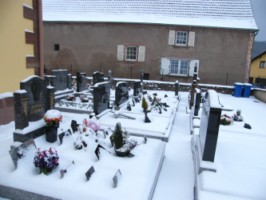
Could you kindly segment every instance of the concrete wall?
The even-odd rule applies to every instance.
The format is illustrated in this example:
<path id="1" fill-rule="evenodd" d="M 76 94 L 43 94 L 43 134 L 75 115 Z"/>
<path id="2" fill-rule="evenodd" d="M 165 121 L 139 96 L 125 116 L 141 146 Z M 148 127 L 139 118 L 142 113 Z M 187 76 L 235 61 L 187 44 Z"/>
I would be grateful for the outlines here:
<path id="1" fill-rule="evenodd" d="M 139 73 L 142 68 L 148 74 L 151 80 L 159 80 L 162 78 L 160 74 L 160 61 L 162 57 L 188 59 L 196 59 L 200 61 L 199 76 L 202 83 L 229 84 L 236 82 L 245 82 L 245 72 L 246 68 L 249 64 L 247 60 L 248 53 L 249 31 L 239 30 L 181 27 L 154 25 L 122 24 L 92 23 L 66 23 L 44 22 L 44 62 L 47 74 L 53 69 L 60 68 L 67 68 L 73 75 L 78 71 L 86 72 L 90 77 L 95 70 L 101 70 L 106 76 L 108 70 L 112 69 L 114 77 L 133 78 L 139 78 Z M 146 46 L 145 62 L 135 62 L 117 61 L 117 45 L 121 44 L 126 45 L 142 45 Z M 196 34 L 194 47 L 180 47 L 168 45 L 168 40 L 169 30 L 194 31 Z M 163 80 L 170 81 L 191 82 L 191 77 L 172 76 L 164 75 Z M 54 48 L 54 44 L 59 44 L 60 50 L 55 52 Z"/>
<path id="2" fill-rule="evenodd" d="M 261 101 L 264 101 L 262 102 L 266 103 L 266 90 L 264 89 L 254 89 L 253 92 L 254 97 L 255 97 Z"/>

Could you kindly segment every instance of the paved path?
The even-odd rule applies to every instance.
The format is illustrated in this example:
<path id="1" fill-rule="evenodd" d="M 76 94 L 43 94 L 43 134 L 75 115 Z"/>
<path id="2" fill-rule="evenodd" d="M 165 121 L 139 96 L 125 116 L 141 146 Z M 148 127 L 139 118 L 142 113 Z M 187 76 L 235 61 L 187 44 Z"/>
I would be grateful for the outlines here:
<path id="1" fill-rule="evenodd" d="M 189 114 L 186 114 L 187 98 L 187 93 L 181 93 L 181 97 L 178 110 L 176 114 L 175 120 L 173 126 L 171 135 L 169 141 L 166 146 L 165 158 L 153 198 L 153 200 L 163 200 L 161 199 L 170 200 L 193 200 L 194 175 L 192 155 L 190 145 L 190 129 Z"/>

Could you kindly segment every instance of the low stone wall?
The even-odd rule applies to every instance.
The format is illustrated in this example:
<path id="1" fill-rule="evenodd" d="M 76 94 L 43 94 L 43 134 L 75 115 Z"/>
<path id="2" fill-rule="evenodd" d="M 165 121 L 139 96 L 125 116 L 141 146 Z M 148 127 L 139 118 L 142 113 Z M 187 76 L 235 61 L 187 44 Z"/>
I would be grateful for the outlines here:
<path id="1" fill-rule="evenodd" d="M 8 94 L 6 93 L 7 94 L 2 94 L 0 100 L 0 125 L 6 124 L 14 120 L 14 100 L 13 95 L 12 93 Z"/>
<path id="2" fill-rule="evenodd" d="M 264 101 L 262 102 L 266 103 L 266 89 L 253 89 L 253 93 L 254 97 L 261 101 Z"/>

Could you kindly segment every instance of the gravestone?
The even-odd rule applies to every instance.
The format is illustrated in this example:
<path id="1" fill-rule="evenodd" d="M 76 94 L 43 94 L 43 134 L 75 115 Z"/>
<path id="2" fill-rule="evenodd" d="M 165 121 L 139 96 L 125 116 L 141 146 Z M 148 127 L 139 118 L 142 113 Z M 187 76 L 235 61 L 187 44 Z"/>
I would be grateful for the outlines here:
<path id="1" fill-rule="evenodd" d="M 125 102 L 128 101 L 129 97 L 129 86 L 127 82 L 125 82 L 121 81 L 116 84 L 115 97 L 115 105 L 118 106 L 119 106 Z"/>
<path id="2" fill-rule="evenodd" d="M 143 93 L 144 86 L 143 83 L 144 76 L 144 72 L 145 71 L 141 70 L 140 75 L 140 85 L 141 83 L 140 93 Z"/>
<path id="3" fill-rule="evenodd" d="M 197 73 L 194 72 L 192 84 L 190 90 L 190 95 L 189 108 L 191 109 L 194 104 L 194 98 L 195 90 L 197 86 L 198 82 L 198 78 Z"/>
<path id="4" fill-rule="evenodd" d="M 93 85 L 95 85 L 97 83 L 104 82 L 104 74 L 98 71 L 97 71 L 93 73 Z"/>
<path id="5" fill-rule="evenodd" d="M 194 116 L 198 116 L 199 108 L 200 110 L 201 96 L 201 90 L 196 88 L 196 93 L 194 103 Z"/>
<path id="6" fill-rule="evenodd" d="M 178 96 L 179 88 L 179 81 L 175 81 L 175 96 Z"/>
<path id="7" fill-rule="evenodd" d="M 77 85 L 77 92 L 81 92 L 88 89 L 86 75 L 86 73 L 82 72 L 77 72 L 77 79 L 76 77 Z"/>
<path id="8" fill-rule="evenodd" d="M 94 167 L 92 165 L 87 172 L 86 171 L 85 175 L 88 182 L 89 180 L 91 177 L 91 176 L 95 171 Z"/>
<path id="9" fill-rule="evenodd" d="M 45 82 L 47 86 L 51 85 L 51 86 L 55 87 L 55 80 L 56 76 L 52 75 L 45 75 L 44 78 Z"/>
<path id="10" fill-rule="evenodd" d="M 113 186 L 115 189 L 118 185 L 119 180 L 120 181 L 122 174 L 120 170 L 118 169 L 113 178 Z"/>
<path id="11" fill-rule="evenodd" d="M 46 124 L 40 125 L 39 123 L 38 127 L 34 127 L 24 131 L 21 131 L 25 128 L 29 126 L 29 122 L 34 122 L 38 121 L 42 119 L 46 111 L 54 107 L 54 88 L 51 86 L 47 86 L 44 80 L 37 76 L 30 76 L 30 77 L 20 82 L 20 89 L 14 93 L 15 127 L 15 131 L 13 135 L 14 137 L 14 141 L 18 141 L 23 142 L 29 139 L 37 137 L 44 134 L 44 125 Z"/>
<path id="12" fill-rule="evenodd" d="M 58 135 L 60 142 L 61 145 L 63 143 L 63 139 L 66 135 L 67 136 L 71 134 L 71 132 L 69 128 L 68 130 L 63 132 Z"/>
<path id="13" fill-rule="evenodd" d="M 202 159 L 205 161 L 215 162 L 214 161 L 219 130 L 220 120 L 222 108 L 219 102 L 218 96 L 215 90 L 208 90 L 205 95 L 203 100 L 202 111 L 200 129 L 199 134 L 200 132 L 200 143 L 202 155 Z"/>
<path id="14" fill-rule="evenodd" d="M 31 145 L 32 145 L 36 148 L 35 149 L 37 148 L 35 143 L 33 139 L 30 139 L 30 140 L 23 142 L 25 143 L 16 142 L 11 145 L 9 152 L 10 155 L 12 160 L 15 167 L 16 169 L 17 167 L 17 163 L 19 159 L 23 157 L 24 152 L 26 152 L 28 147 Z"/>
<path id="15" fill-rule="evenodd" d="M 93 101 L 94 113 L 97 115 L 104 111 L 104 110 L 109 109 L 110 93 L 110 85 L 108 81 L 105 82 L 97 83 L 93 86 Z"/>
<path id="16" fill-rule="evenodd" d="M 113 78 L 112 71 L 111 68 L 108 72 L 108 80 L 110 84 L 111 89 L 112 88 L 113 82 Z"/>
<path id="17" fill-rule="evenodd" d="M 136 96 L 140 95 L 141 91 L 141 81 L 135 81 L 134 84 L 133 88 L 134 87 L 133 95 Z"/>
<path id="18" fill-rule="evenodd" d="M 52 70 L 52 75 L 55 76 L 54 83 L 53 87 L 54 86 L 56 91 L 61 90 L 70 89 L 71 85 L 68 84 L 72 81 L 68 79 L 72 78 L 70 77 L 67 69 L 58 69 L 56 70 Z"/>
<path id="19" fill-rule="evenodd" d="M 64 176 L 67 172 L 70 166 L 73 166 L 75 164 L 74 160 L 70 162 L 60 170 L 60 171 L 61 178 L 65 177 Z"/>

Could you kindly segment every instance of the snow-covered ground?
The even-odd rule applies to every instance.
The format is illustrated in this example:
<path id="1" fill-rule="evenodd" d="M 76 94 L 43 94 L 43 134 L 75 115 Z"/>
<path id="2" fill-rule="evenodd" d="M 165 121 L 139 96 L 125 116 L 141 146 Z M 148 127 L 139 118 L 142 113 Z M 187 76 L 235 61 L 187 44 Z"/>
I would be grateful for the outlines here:
<path id="1" fill-rule="evenodd" d="M 266 160 L 264 159 L 266 151 L 266 125 L 264 115 L 266 112 L 266 104 L 259 101 L 252 97 L 248 98 L 237 98 L 230 95 L 219 94 L 220 100 L 225 107 L 232 108 L 234 111 L 222 111 L 231 116 L 240 108 L 244 121 L 242 122 L 235 122 L 228 126 L 220 126 L 220 129 L 216 153 L 215 162 L 217 172 L 202 172 L 199 177 L 201 187 L 199 191 L 199 195 L 200 199 L 208 200 L 227 199 L 266 199 L 266 190 L 263 188 L 266 184 L 265 169 L 266 171 Z M 180 92 L 180 100 L 168 143 L 166 144 L 164 161 L 153 198 L 155 200 L 165 199 L 169 200 L 173 199 L 193 200 L 194 180 L 194 171 L 192 154 L 191 149 L 190 121 L 190 116 L 186 109 L 188 92 Z M 79 170 L 78 167 L 71 168 L 64 178 L 60 180 L 58 170 L 49 176 L 38 175 L 30 157 L 26 165 L 26 159 L 22 160 L 29 169 L 20 169 L 23 163 L 19 163 L 19 168 L 15 170 L 8 152 L 13 139 L 12 134 L 14 130 L 14 122 L 0 127 L 0 141 L 1 145 L 0 152 L 0 184 L 12 185 L 18 185 L 18 182 L 22 182 L 27 190 L 36 191 L 36 186 L 29 182 L 23 182 L 31 176 L 38 177 L 42 182 L 44 192 L 47 185 L 53 181 L 57 182 L 56 189 L 52 192 L 69 194 L 66 190 L 60 191 L 61 185 L 71 188 L 77 188 L 78 193 L 82 193 L 83 190 L 77 185 L 73 184 L 67 185 L 63 179 L 79 179 L 73 175 Z M 132 177 L 128 178 L 122 171 L 122 177 L 120 185 L 115 189 L 111 187 L 111 177 L 106 185 L 110 186 L 110 190 L 104 191 L 100 187 L 94 188 L 95 192 L 107 194 L 109 200 L 112 196 L 114 190 L 124 188 L 124 192 L 129 194 L 135 188 L 122 186 L 128 181 L 133 182 L 136 187 L 141 189 L 140 195 L 146 188 L 141 186 L 143 180 L 139 177 Z M 81 187 L 89 189 L 92 182 L 96 180 L 96 175 L 92 178 L 91 183 L 84 180 L 80 181 Z M 103 161 L 113 162 L 116 157 L 109 157 L 108 153 L 102 152 Z M 160 150 L 160 142 L 152 139 L 148 139 L 147 146 L 151 140 L 150 145 L 155 145 L 155 149 Z M 145 169 L 140 169 L 140 175 L 153 169 L 152 164 L 144 164 Z M 135 155 L 140 151 L 148 151 L 144 145 L 140 145 L 141 149 L 137 147 Z M 44 144 L 43 137 L 36 139 L 37 146 Z M 127 199 L 131 199 L 135 197 L 141 198 L 138 193 L 131 196 L 127 195 Z M 243 127 L 245 123 L 249 123 L 253 129 L 247 129 Z M 66 138 L 65 145 L 71 145 L 69 138 Z M 86 151 L 82 150 L 81 152 L 74 152 L 86 156 Z M 83 175 L 90 165 L 81 170 Z M 94 158 L 89 158 L 90 162 L 95 162 Z M 133 167 L 137 172 L 139 165 Z M 153 162 L 154 157 L 146 162 Z M 120 198 L 116 196 L 116 199 L 124 199 L 124 197 Z M 115 173 L 115 168 L 110 174 Z M 151 157 L 155 154 L 150 152 Z M 101 179 L 96 182 L 104 181 Z"/>

